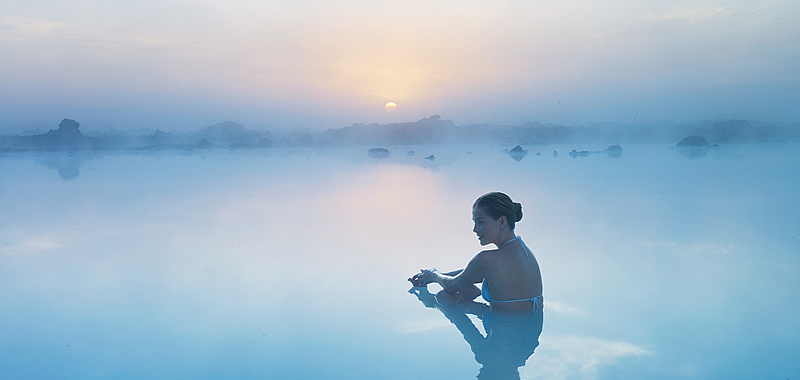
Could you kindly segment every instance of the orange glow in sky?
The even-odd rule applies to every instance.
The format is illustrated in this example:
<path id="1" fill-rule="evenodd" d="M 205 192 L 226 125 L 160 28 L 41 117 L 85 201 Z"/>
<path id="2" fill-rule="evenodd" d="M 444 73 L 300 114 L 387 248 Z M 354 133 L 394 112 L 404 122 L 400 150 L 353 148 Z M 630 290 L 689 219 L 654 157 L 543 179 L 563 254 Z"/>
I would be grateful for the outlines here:
<path id="1" fill-rule="evenodd" d="M 254 128 L 336 128 L 359 122 L 414 121 L 436 113 L 459 124 L 476 123 L 516 124 L 531 121 L 566 123 L 605 121 L 738 118 L 800 121 L 794 105 L 800 102 L 800 71 L 794 70 L 800 38 L 793 26 L 800 24 L 800 2 L 725 1 L 723 5 L 682 6 L 627 0 L 612 0 L 596 4 L 579 0 L 553 2 L 477 1 L 358 2 L 351 4 L 320 2 L 264 2 L 249 0 L 155 3 L 135 6 L 123 1 L 56 2 L 44 8 L 26 0 L 7 0 L 0 5 L 0 125 L 5 131 L 22 125 L 49 128 L 64 117 L 77 119 L 85 129 L 132 128 L 194 129 L 230 119 Z M 388 98 L 403 105 L 403 113 L 378 109 Z M 703 105 L 690 99 L 705 99 Z"/>

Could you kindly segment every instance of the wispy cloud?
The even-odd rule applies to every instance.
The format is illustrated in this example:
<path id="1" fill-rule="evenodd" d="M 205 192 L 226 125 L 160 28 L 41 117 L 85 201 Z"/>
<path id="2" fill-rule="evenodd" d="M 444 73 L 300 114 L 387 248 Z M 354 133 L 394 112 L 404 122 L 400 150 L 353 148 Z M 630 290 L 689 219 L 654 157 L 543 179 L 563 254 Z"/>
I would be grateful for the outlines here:
<path id="1" fill-rule="evenodd" d="M 0 254 L 10 255 L 23 254 L 31 254 L 58 249 L 65 247 L 65 244 L 55 241 L 52 237 L 46 236 L 42 236 L 40 237 L 30 238 L 15 244 L 7 243 L 3 243 L 0 246 Z"/>
<path id="2" fill-rule="evenodd" d="M 691 21 L 710 18 L 722 12 L 726 8 L 722 7 L 713 7 L 709 6 L 705 7 L 693 7 L 680 5 L 670 7 L 666 12 L 659 14 L 650 14 L 644 17 L 644 19 L 653 21 L 668 20 L 684 20 Z"/>
<path id="3" fill-rule="evenodd" d="M 41 19 L 16 16 L 5 16 L 0 19 L 0 41 L 16 43 L 35 38 L 39 38 L 51 35 L 60 28 L 67 26 L 67 24 Z"/>
<path id="4" fill-rule="evenodd" d="M 38 40 L 66 41 L 87 45 L 110 47 L 145 47 L 178 46 L 182 43 L 188 43 L 187 39 L 172 38 L 154 34 L 145 34 L 123 33 L 113 30 L 99 30 L 93 27 L 72 24 L 40 18 L 33 18 L 17 16 L 5 16 L 0 19 L 0 41 L 16 43 Z"/>
<path id="5" fill-rule="evenodd" d="M 62 23 L 35 18 L 31 18 L 18 16 L 6 16 L 1 18 L 0 19 L 0 25 L 6 27 L 10 27 L 33 30 L 49 30 L 57 27 L 67 25 Z"/>
<path id="6" fill-rule="evenodd" d="M 650 351 L 627 342 L 602 340 L 594 338 L 577 336 L 566 336 L 562 337 L 541 337 L 540 345 L 525 367 L 520 369 L 520 374 L 523 379 L 536 378 L 561 379 L 571 379 L 575 378 L 588 379 L 596 379 L 599 367 L 613 365 L 622 359 L 632 357 L 654 355 Z"/>

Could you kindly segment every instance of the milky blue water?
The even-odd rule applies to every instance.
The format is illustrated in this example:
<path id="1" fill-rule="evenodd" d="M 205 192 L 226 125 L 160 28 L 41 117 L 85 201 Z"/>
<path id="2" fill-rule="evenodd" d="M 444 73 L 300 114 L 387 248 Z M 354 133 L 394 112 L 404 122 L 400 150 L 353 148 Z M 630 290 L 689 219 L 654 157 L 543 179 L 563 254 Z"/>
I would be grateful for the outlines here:
<path id="1" fill-rule="evenodd" d="M 527 147 L 531 152 L 519 162 L 501 152 L 506 146 L 388 147 L 392 154 L 386 159 L 369 158 L 366 147 L 295 150 L 213 151 L 197 154 L 81 154 L 55 153 L 0 155 L 0 379 L 208 379 L 231 378 L 286 379 L 469 379 L 478 376 L 482 359 L 503 347 L 486 345 L 484 324 L 476 316 L 449 314 L 421 303 L 405 279 L 422 268 L 459 269 L 481 248 L 471 230 L 471 204 L 482 193 L 502 190 L 523 205 L 524 216 L 516 230 L 536 255 L 542 268 L 546 305 L 540 334 L 526 326 L 536 351 L 517 369 L 521 379 L 726 378 L 800 379 L 800 158 L 797 145 L 724 146 L 693 156 L 659 145 L 624 146 L 620 159 L 600 154 L 572 158 L 569 150 L 604 150 L 604 146 Z"/>

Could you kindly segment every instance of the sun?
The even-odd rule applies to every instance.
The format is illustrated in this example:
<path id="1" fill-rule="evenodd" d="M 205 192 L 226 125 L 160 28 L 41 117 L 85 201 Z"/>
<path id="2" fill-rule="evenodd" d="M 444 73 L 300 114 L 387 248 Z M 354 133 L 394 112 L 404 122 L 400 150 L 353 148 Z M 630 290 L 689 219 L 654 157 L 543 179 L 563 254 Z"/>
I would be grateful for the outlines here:
<path id="1" fill-rule="evenodd" d="M 391 101 L 387 103 L 386 102 L 385 109 L 388 112 L 395 112 L 397 109 L 397 105 L 395 102 L 391 102 Z"/>

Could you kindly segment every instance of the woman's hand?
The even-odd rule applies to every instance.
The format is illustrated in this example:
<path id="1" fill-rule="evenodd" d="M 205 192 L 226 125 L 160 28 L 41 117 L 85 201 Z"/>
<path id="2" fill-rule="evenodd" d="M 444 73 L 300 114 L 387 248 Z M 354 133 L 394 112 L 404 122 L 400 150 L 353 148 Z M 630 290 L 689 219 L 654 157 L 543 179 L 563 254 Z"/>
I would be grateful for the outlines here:
<path id="1" fill-rule="evenodd" d="M 415 275 L 408 279 L 412 284 L 413 286 L 418 287 L 422 287 L 426 286 L 431 283 L 436 281 L 436 276 L 439 272 L 434 268 L 432 269 L 421 269 L 421 272 Z"/>

